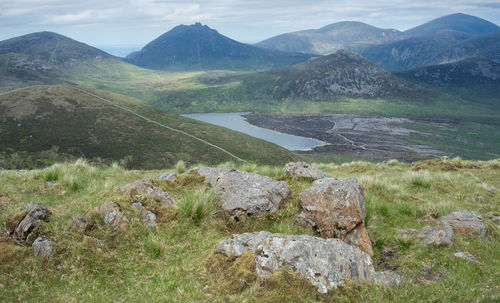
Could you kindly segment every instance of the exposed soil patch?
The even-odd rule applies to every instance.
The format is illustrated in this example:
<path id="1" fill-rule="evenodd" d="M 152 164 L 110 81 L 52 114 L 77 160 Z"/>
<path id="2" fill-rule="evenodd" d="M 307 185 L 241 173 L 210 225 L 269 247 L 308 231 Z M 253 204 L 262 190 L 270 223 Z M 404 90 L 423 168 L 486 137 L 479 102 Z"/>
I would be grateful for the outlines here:
<path id="1" fill-rule="evenodd" d="M 327 145 L 318 147 L 309 152 L 356 157 L 377 161 L 395 159 L 402 161 L 412 161 L 440 157 L 448 154 L 430 145 L 417 144 L 408 140 L 413 136 L 437 136 L 433 134 L 403 128 L 403 124 L 420 123 L 427 123 L 442 128 L 453 128 L 453 123 L 449 121 L 419 121 L 405 118 L 374 116 L 363 116 L 344 114 L 286 116 L 263 114 L 251 114 L 245 116 L 248 122 L 254 125 L 290 134 L 318 139 L 330 143 Z"/>

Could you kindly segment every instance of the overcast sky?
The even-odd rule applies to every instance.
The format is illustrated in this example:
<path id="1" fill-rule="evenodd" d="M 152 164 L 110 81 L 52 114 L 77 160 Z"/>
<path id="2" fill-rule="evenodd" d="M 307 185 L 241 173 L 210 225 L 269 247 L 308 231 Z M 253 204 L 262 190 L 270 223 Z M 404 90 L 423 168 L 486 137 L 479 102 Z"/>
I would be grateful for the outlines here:
<path id="1" fill-rule="evenodd" d="M 375 0 L 369 1 L 347 0 L 217 0 L 213 1 L 116 0 L 0 0 L 0 40 L 38 31 L 53 31 L 94 46 L 141 46 L 177 25 L 201 22 L 236 40 L 244 42 L 256 42 L 286 32 L 321 27 L 335 22 L 349 20 L 360 21 L 384 28 L 407 29 L 443 15 L 460 12 L 478 16 L 500 25 L 500 0 L 437 0 L 433 1 L 399 0 Z"/>

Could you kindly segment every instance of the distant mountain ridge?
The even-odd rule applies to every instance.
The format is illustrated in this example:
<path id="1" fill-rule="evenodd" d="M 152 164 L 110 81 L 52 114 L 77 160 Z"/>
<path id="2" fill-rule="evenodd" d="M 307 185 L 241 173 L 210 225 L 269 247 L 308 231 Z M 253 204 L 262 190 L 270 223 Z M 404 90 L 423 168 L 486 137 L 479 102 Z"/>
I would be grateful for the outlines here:
<path id="1" fill-rule="evenodd" d="M 468 58 L 479 57 L 484 57 L 496 62 L 500 62 L 500 32 L 484 35 L 475 36 L 457 31 L 446 30 L 444 31 L 439 31 L 431 35 L 419 37 L 414 37 L 391 43 L 372 47 L 364 50 L 361 53 L 364 57 L 390 71 L 399 71 L 412 69 L 420 67 L 460 61 Z"/>
<path id="2" fill-rule="evenodd" d="M 381 29 L 361 22 L 347 21 L 327 25 L 321 28 L 282 34 L 265 40 L 256 44 L 256 46 L 283 51 L 322 54 L 330 54 L 340 49 L 355 50 L 361 49 L 365 47 L 399 40 L 406 37 L 403 33 L 394 29 Z"/>
<path id="3" fill-rule="evenodd" d="M 418 36 L 429 35 L 441 30 L 451 30 L 458 31 L 474 35 L 480 35 L 489 34 L 500 31 L 500 27 L 486 20 L 473 16 L 461 13 L 457 13 L 441 17 L 430 21 L 414 28 L 404 31 L 404 34 L 411 36 Z"/>
<path id="4" fill-rule="evenodd" d="M 189 26 L 180 25 L 165 33 L 149 43 L 141 50 L 128 55 L 125 60 L 131 63 L 145 68 L 158 69 L 180 69 L 184 70 L 209 69 L 257 70 L 275 68 L 295 64 L 309 59 L 311 55 L 289 53 L 264 49 L 238 42 L 222 35 L 208 26 L 197 23 Z"/>

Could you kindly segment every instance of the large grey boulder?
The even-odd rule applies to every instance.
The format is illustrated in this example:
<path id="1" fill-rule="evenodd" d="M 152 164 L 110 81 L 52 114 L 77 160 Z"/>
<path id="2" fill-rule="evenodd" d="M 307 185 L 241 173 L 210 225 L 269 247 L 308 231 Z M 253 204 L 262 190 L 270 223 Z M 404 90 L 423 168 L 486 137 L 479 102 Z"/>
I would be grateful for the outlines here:
<path id="1" fill-rule="evenodd" d="M 252 173 L 237 171 L 233 169 L 223 168 L 216 168 L 200 167 L 193 169 L 201 175 L 205 177 L 206 182 L 215 187 L 217 200 L 222 209 L 229 215 L 235 218 L 242 216 L 258 216 L 275 212 L 280 208 L 282 202 L 289 197 L 291 192 L 289 187 L 286 182 L 274 180 L 268 177 Z"/>
<path id="2" fill-rule="evenodd" d="M 12 215 L 7 219 L 6 226 L 7 231 L 8 235 L 22 244 L 28 244 L 32 242 L 36 236 L 36 235 L 32 233 L 36 225 L 38 220 L 47 220 L 50 214 L 49 210 L 44 207 L 32 202 L 20 211 Z"/>
<path id="3" fill-rule="evenodd" d="M 119 190 L 132 193 L 136 193 L 140 195 L 147 195 L 151 196 L 160 202 L 165 204 L 172 205 L 176 203 L 176 198 L 166 192 L 161 188 L 155 185 L 152 180 L 146 179 L 142 179 L 125 185 L 120 187 L 119 186 Z"/>
<path id="4" fill-rule="evenodd" d="M 294 235 L 272 234 L 265 231 L 255 233 L 236 234 L 231 237 L 220 242 L 216 248 L 216 252 L 233 257 L 241 256 L 246 250 L 256 253 L 256 271 L 260 279 L 267 279 L 276 271 L 284 267 L 305 277 L 323 293 L 342 284 L 348 280 L 355 280 L 361 282 L 373 282 L 387 284 L 399 284 L 401 280 L 400 276 L 390 273 L 375 273 L 371 257 L 356 247 L 349 245 L 338 239 L 326 239 L 304 235 Z"/>
<path id="5" fill-rule="evenodd" d="M 338 238 L 358 247 L 370 255 L 373 255 L 371 244 L 368 234 L 364 226 L 364 222 L 366 215 L 365 203 L 363 190 L 355 178 L 344 179 L 324 178 L 319 180 L 314 181 L 311 187 L 302 192 L 299 197 L 303 212 L 298 219 L 303 222 L 318 230 L 322 237 L 331 238 Z"/>
<path id="6" fill-rule="evenodd" d="M 53 248 L 52 243 L 51 241 L 47 239 L 42 237 L 39 237 L 33 242 L 32 247 L 35 256 L 45 256 L 49 257 L 53 255 Z"/>
<path id="7" fill-rule="evenodd" d="M 286 164 L 284 168 L 286 176 L 292 176 L 316 179 L 326 178 L 326 174 L 322 171 L 312 165 L 305 162 L 290 162 Z"/>
<path id="8" fill-rule="evenodd" d="M 443 224 L 449 224 L 453 229 L 455 233 L 468 237 L 472 238 L 486 235 L 486 227 L 482 216 L 473 211 L 462 211 L 460 212 L 454 212 L 446 216 L 439 218 L 439 222 Z"/>
<path id="9" fill-rule="evenodd" d="M 415 237 L 421 240 L 423 244 L 427 245 L 436 246 L 452 246 L 454 239 L 454 234 L 453 230 L 449 224 L 445 224 L 432 227 L 427 227 L 420 230 L 410 229 L 404 229 L 397 231 L 404 237 Z"/>

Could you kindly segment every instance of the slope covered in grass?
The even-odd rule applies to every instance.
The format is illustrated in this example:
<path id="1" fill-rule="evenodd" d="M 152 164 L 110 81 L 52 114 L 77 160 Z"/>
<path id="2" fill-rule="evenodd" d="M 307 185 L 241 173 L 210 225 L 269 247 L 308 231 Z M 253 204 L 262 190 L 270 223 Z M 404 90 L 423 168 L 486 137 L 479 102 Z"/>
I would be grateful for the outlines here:
<path id="1" fill-rule="evenodd" d="M 178 198 L 177 206 L 157 214 L 160 225 L 156 231 L 146 227 L 133 212 L 129 212 L 130 224 L 126 232 L 114 231 L 97 220 L 96 227 L 90 235 L 106 241 L 102 244 L 70 230 L 71 218 L 111 200 L 118 202 L 128 211 L 131 198 L 113 190 L 118 186 L 143 178 L 156 178 L 162 171 L 132 171 L 116 166 L 96 168 L 80 160 L 75 163 L 57 164 L 43 170 L 19 171 L 0 171 L 0 231 L 2 235 L 0 241 L 0 296 L 7 301 L 35 301 L 45 297 L 55 302 L 80 301 L 97 301 L 101 302 L 128 301 L 211 302 L 355 302 L 471 302 L 475 301 L 494 302 L 500 300 L 500 229 L 487 216 L 500 213 L 500 161 L 477 162 L 444 159 L 405 164 L 393 161 L 379 164 L 356 162 L 339 165 L 327 164 L 317 166 L 335 178 L 356 177 L 364 187 L 367 212 L 366 225 L 375 250 L 374 261 L 377 270 L 393 269 L 405 279 L 400 287 L 386 287 L 369 284 L 348 283 L 324 295 L 319 294 L 308 282 L 284 270 L 277 272 L 267 282 L 259 283 L 256 279 L 254 256 L 249 253 L 236 260 L 213 254 L 217 242 L 235 233 L 265 230 L 287 234 L 315 234 L 295 224 L 294 218 L 300 212 L 298 194 L 311 185 L 311 180 L 285 177 L 282 167 L 250 165 L 236 166 L 240 170 L 252 171 L 288 182 L 293 193 L 278 213 L 266 217 L 235 222 L 229 220 L 218 210 L 212 191 L 197 178 L 187 176 L 173 183 L 162 181 L 155 182 Z M 423 247 L 418 241 L 398 237 L 397 228 L 421 228 L 427 224 L 421 219 L 424 215 L 441 216 L 461 210 L 474 210 L 485 217 L 488 233 L 485 238 L 469 239 L 458 235 L 450 248 Z M 41 224 L 40 231 L 55 242 L 55 256 L 49 259 L 35 258 L 30 248 L 20 247 L 4 236 L 6 218 L 28 202 L 34 201 L 52 210 L 50 221 Z M 453 253 L 461 251 L 470 252 L 478 261 L 474 262 L 454 258 Z"/>
<path id="2" fill-rule="evenodd" d="M 153 168 L 168 167 L 180 159 L 190 163 L 201 161 L 209 163 L 217 163 L 235 159 L 230 153 L 245 160 L 267 163 L 282 163 L 293 158 L 290 152 L 273 144 L 230 130 L 159 111 L 153 107 L 133 98 L 101 91 L 90 90 L 69 86 L 43 86 L 24 89 L 0 96 L 0 136 L 2 143 L 0 147 L 0 166 L 14 168 L 42 166 L 55 160 L 82 157 L 99 162 L 121 161 L 125 166 L 137 168 Z M 145 119 L 152 120 L 185 133 L 166 128 Z M 105 100 L 113 101 L 114 105 Z M 206 142 L 197 139 L 192 136 L 202 139 Z"/>

